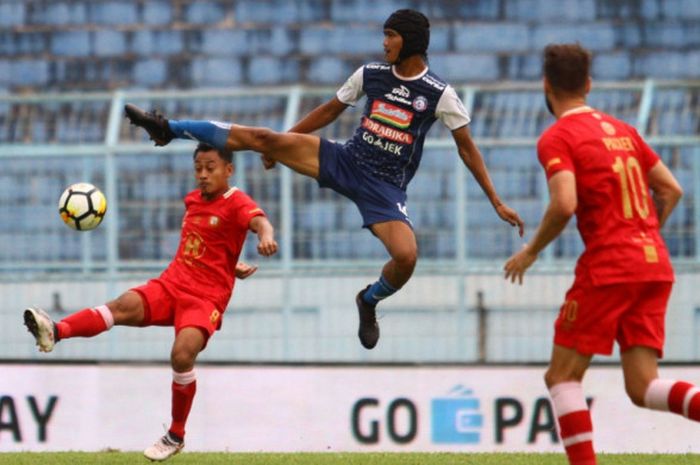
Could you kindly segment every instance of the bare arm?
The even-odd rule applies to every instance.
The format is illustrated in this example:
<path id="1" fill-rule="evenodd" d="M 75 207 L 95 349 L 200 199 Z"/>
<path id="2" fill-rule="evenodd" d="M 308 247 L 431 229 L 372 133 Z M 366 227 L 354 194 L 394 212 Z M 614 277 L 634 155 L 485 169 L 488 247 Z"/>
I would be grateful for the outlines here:
<path id="1" fill-rule="evenodd" d="M 539 226 L 532 240 L 520 251 L 514 254 L 504 265 L 505 277 L 513 282 L 517 279 L 521 285 L 525 271 L 536 261 L 539 253 L 561 233 L 575 212 L 577 205 L 576 183 L 574 173 L 570 171 L 560 171 L 551 177 L 548 182 L 550 197 L 550 201 Z"/>
<path id="2" fill-rule="evenodd" d="M 468 127 L 464 126 L 453 131 L 452 132 L 461 159 L 479 184 L 496 211 L 500 218 L 514 226 L 518 227 L 521 238 L 524 232 L 524 223 L 517 213 L 501 201 L 497 194 L 490 178 L 482 156 L 478 148 L 471 137 Z"/>
<path id="3" fill-rule="evenodd" d="M 648 173 L 648 178 L 649 186 L 653 193 L 653 198 L 656 209 L 659 222 L 659 228 L 663 226 L 682 196 L 683 190 L 667 166 L 660 160 L 654 166 Z"/>
<path id="4" fill-rule="evenodd" d="M 250 220 L 249 229 L 257 234 L 258 238 L 258 244 L 257 249 L 259 254 L 265 256 L 270 256 L 276 253 L 278 249 L 278 245 L 274 237 L 274 229 L 266 217 L 262 216 L 255 216 Z"/>
<path id="5" fill-rule="evenodd" d="M 308 134 L 326 126 L 336 120 L 339 115 L 346 109 L 348 105 L 344 104 L 335 96 L 332 99 L 320 105 L 314 109 L 292 127 L 288 132 L 301 133 Z"/>

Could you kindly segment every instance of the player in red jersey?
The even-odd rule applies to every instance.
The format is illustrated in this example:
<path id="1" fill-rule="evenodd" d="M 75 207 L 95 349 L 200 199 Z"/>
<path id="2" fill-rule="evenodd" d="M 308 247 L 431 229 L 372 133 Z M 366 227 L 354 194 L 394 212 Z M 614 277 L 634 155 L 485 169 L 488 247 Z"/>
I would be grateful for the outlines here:
<path id="1" fill-rule="evenodd" d="M 554 347 L 545 379 L 558 420 L 563 444 L 571 465 L 595 465 L 597 460 L 593 449 L 591 416 L 580 384 L 594 354 L 611 355 L 614 342 L 619 343 L 626 392 L 636 406 L 677 413 L 696 421 L 700 420 L 700 391 L 689 383 L 658 378 L 658 360 L 663 354 L 665 312 L 674 276 L 667 249 L 659 231 L 682 196 L 681 187 L 668 169 L 632 126 L 586 105 L 586 97 L 590 89 L 590 53 L 577 44 L 554 44 L 546 47 L 544 53 L 544 92 L 548 107 L 557 120 L 541 137 L 537 147 L 539 159 L 546 173 L 551 200 L 532 241 L 506 261 L 505 278 L 522 283 L 523 274 L 535 261 L 539 252 L 561 233 L 572 215 L 576 214 L 578 228 L 586 248 L 577 262 L 574 283 L 567 293 L 555 325 Z"/>
<path id="2" fill-rule="evenodd" d="M 57 341 L 75 337 L 91 337 L 110 329 L 114 325 L 137 326 L 174 326 L 175 338 L 171 353 L 171 363 L 173 370 L 172 395 L 172 423 L 167 433 L 143 453 L 148 459 L 159 461 L 164 460 L 180 451 L 184 445 L 185 425 L 196 390 L 196 378 L 193 368 L 196 357 L 205 347 L 212 334 L 221 327 L 223 314 L 230 298 L 236 278 L 243 279 L 253 274 L 257 268 L 238 261 L 248 230 L 256 231 L 258 238 L 258 253 L 264 256 L 273 255 L 277 250 L 273 228 L 264 213 L 248 195 L 234 187 L 229 187 L 228 180 L 233 172 L 232 153 L 199 143 L 194 153 L 194 170 L 199 189 L 190 192 L 184 199 L 186 209 L 178 251 L 170 265 L 159 277 L 126 292 L 116 299 L 104 305 L 81 310 L 56 323 L 40 308 L 27 308 L 24 313 L 24 321 L 42 352 L 50 352 Z"/>

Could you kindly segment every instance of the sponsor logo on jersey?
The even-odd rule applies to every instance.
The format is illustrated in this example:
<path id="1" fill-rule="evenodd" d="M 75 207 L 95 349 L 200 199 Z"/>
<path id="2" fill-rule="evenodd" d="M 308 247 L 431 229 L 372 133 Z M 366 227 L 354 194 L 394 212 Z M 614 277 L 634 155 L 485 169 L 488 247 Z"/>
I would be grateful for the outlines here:
<path id="1" fill-rule="evenodd" d="M 385 95 L 384 93 L 384 98 L 392 102 L 396 102 L 401 103 L 407 106 L 411 106 L 412 105 L 412 101 L 400 96 L 390 93 L 386 93 Z"/>
<path id="2" fill-rule="evenodd" d="M 379 63 L 369 63 L 371 64 L 366 64 L 365 67 L 366 69 L 381 70 L 389 70 L 390 66 L 385 64 Z"/>
<path id="3" fill-rule="evenodd" d="M 372 105 L 370 116 L 370 118 L 381 121 L 402 129 L 409 127 L 413 117 L 413 113 L 409 111 L 380 100 L 375 100 Z"/>
<path id="4" fill-rule="evenodd" d="M 413 138 L 412 134 L 389 127 L 365 117 L 362 119 L 362 127 L 379 136 L 397 142 L 405 144 L 410 144 L 413 142 Z"/>
<path id="5" fill-rule="evenodd" d="M 423 96 L 418 96 L 413 100 L 412 105 L 412 106 L 416 111 L 421 112 L 425 111 L 427 109 L 428 103 L 427 98 Z"/>
<path id="6" fill-rule="evenodd" d="M 367 131 L 362 131 L 362 137 L 363 141 L 370 145 L 390 153 L 399 157 L 403 156 L 402 155 L 402 149 L 406 146 L 396 142 L 392 142 L 384 139 L 378 136 Z"/>
<path id="7" fill-rule="evenodd" d="M 210 317 L 210 322 L 212 325 L 216 325 L 218 321 L 221 316 L 221 313 L 216 309 L 215 309 L 211 312 Z"/>
<path id="8" fill-rule="evenodd" d="M 446 87 L 446 84 L 434 78 L 428 74 L 425 74 L 421 79 L 429 85 L 433 87 L 439 91 L 443 91 Z"/>
<path id="9" fill-rule="evenodd" d="M 211 216 L 209 219 L 209 225 L 212 227 L 216 227 L 219 225 L 220 221 L 220 219 L 216 216 Z"/>
<path id="10" fill-rule="evenodd" d="M 182 258 L 185 263 L 192 266 L 194 260 L 201 258 L 204 254 L 206 250 L 206 246 L 203 238 L 197 232 L 188 232 L 183 241 L 182 252 Z"/>
<path id="11" fill-rule="evenodd" d="M 612 136 L 616 135 L 616 130 L 614 126 L 610 123 L 606 121 L 602 121 L 601 123 L 601 127 L 606 134 Z"/>
<path id="12" fill-rule="evenodd" d="M 391 93 L 397 95 L 401 97 L 408 98 L 410 97 L 410 91 L 406 86 L 402 85 L 398 86 L 400 87 L 394 88 L 393 88 Z"/>

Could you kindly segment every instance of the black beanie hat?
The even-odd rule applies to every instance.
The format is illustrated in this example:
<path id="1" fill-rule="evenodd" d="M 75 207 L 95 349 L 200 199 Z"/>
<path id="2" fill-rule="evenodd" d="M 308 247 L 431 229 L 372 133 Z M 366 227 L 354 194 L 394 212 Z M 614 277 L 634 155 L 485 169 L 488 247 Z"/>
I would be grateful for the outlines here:
<path id="1" fill-rule="evenodd" d="M 396 31 L 403 38 L 403 45 L 399 55 L 399 61 L 411 56 L 417 54 L 427 57 L 427 50 L 429 45 L 430 33 L 430 26 L 427 17 L 418 11 L 410 9 L 400 9 L 391 14 L 384 24 L 384 29 L 391 29 Z"/>

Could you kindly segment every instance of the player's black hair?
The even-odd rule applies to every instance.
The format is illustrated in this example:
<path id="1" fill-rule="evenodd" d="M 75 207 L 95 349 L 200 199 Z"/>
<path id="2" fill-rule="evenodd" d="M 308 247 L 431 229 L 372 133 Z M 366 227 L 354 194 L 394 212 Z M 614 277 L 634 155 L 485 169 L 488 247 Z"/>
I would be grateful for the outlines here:
<path id="1" fill-rule="evenodd" d="M 233 151 L 218 149 L 206 143 L 200 142 L 195 149 L 193 155 L 193 159 L 196 159 L 198 152 L 216 151 L 221 159 L 229 163 L 233 163 Z"/>
<path id="2" fill-rule="evenodd" d="M 403 39 L 403 45 L 399 55 L 399 61 L 416 54 L 420 55 L 427 59 L 427 51 L 430 39 L 430 26 L 428 18 L 423 14 L 418 11 L 411 9 L 400 9 L 391 14 L 384 24 L 383 28 L 395 30 Z"/>

